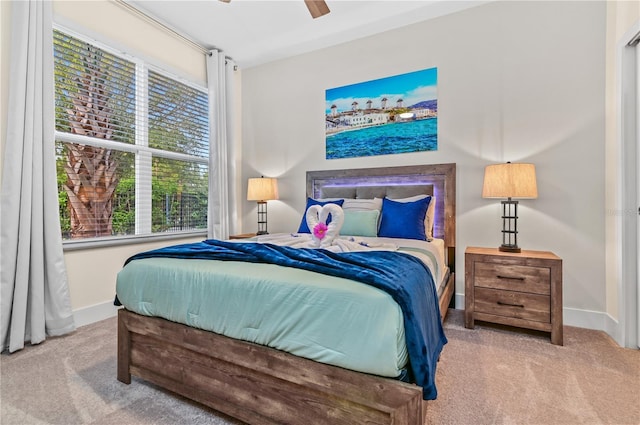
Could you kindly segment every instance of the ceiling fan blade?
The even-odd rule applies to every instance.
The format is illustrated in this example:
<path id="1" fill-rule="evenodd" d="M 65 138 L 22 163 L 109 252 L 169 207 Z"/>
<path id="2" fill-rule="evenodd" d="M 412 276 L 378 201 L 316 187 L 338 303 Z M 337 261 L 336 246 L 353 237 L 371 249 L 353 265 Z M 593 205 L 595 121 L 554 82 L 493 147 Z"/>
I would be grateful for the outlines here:
<path id="1" fill-rule="evenodd" d="M 324 0 L 304 0 L 307 7 L 309 11 L 314 19 L 327 14 L 330 12 L 329 8 Z"/>
<path id="2" fill-rule="evenodd" d="M 305 3 L 309 11 L 314 19 L 327 14 L 331 11 L 324 0 L 304 0 Z M 218 0 L 229 4 L 231 0 Z"/>

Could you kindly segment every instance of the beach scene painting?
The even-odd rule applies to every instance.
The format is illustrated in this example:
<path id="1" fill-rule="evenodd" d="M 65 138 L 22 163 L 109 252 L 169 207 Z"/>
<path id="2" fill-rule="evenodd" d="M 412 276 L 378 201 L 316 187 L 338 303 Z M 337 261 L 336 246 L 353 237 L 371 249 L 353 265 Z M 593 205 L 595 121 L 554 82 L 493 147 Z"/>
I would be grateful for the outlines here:
<path id="1" fill-rule="evenodd" d="M 437 150 L 437 67 L 326 90 L 325 114 L 326 118 L 326 159 L 333 159 Z"/>

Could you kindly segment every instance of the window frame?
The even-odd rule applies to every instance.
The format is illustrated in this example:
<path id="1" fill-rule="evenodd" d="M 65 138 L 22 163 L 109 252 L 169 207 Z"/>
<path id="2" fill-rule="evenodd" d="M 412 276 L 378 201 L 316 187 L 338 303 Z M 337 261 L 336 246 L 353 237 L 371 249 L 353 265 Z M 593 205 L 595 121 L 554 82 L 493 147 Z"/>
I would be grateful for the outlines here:
<path id="1" fill-rule="evenodd" d="M 135 234 L 127 235 L 63 240 L 63 250 L 67 251 L 145 243 L 167 240 L 184 239 L 207 236 L 208 228 L 182 231 L 151 233 L 152 204 L 151 199 L 151 173 L 144 179 L 139 178 L 143 173 L 143 169 L 151 170 L 152 157 L 203 164 L 207 165 L 209 173 L 211 169 L 211 154 L 203 157 L 149 147 L 148 138 L 149 131 L 148 124 L 148 94 L 149 72 L 153 72 L 202 92 L 205 96 L 209 96 L 207 87 L 179 76 L 148 61 L 117 49 L 97 40 L 61 25 L 54 23 L 53 30 L 57 30 L 111 54 L 133 63 L 135 67 L 136 91 L 135 134 L 135 144 L 79 135 L 56 130 L 54 117 L 54 139 L 56 143 L 75 143 L 132 153 L 135 157 Z M 140 186 L 148 181 L 148 187 L 144 189 Z M 143 192 L 147 197 L 137 196 Z M 212 187 L 207 186 L 208 194 Z M 209 121 L 209 133 L 212 125 Z M 141 80 L 145 84 L 137 84 Z"/>

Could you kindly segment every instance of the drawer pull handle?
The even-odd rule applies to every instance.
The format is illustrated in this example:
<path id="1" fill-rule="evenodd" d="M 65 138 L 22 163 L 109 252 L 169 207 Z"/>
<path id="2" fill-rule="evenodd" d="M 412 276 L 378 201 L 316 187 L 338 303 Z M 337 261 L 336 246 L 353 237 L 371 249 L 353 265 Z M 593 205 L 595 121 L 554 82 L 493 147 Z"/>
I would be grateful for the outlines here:
<path id="1" fill-rule="evenodd" d="M 497 275 L 497 278 L 500 279 L 517 280 L 523 281 L 526 279 L 523 277 L 511 277 L 507 276 Z"/>
<path id="2" fill-rule="evenodd" d="M 510 306 L 515 307 L 524 308 L 525 306 L 521 304 L 517 304 L 507 303 L 501 301 L 497 301 L 497 304 L 503 306 Z"/>

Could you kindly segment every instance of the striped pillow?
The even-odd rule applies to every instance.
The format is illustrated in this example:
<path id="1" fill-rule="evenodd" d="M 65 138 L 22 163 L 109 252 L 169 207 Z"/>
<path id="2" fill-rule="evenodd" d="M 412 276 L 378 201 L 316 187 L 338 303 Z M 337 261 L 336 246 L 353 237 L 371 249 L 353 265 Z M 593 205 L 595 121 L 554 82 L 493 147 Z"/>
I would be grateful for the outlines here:
<path id="1" fill-rule="evenodd" d="M 381 198 L 376 198 L 372 199 L 345 199 L 342 206 L 343 210 L 348 211 L 369 211 L 374 210 L 381 211 L 383 202 Z"/>

